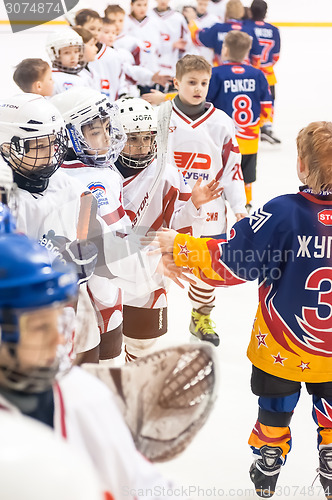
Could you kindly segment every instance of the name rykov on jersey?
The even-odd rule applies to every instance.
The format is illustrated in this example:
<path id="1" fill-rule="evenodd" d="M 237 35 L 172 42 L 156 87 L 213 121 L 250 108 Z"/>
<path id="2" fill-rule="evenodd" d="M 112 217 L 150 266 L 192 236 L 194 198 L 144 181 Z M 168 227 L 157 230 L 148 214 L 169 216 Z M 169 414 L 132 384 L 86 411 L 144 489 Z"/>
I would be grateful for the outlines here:
<path id="1" fill-rule="evenodd" d="M 255 79 L 232 79 L 224 81 L 224 92 L 227 93 L 228 91 L 233 92 L 255 92 L 256 88 L 256 84 Z"/>

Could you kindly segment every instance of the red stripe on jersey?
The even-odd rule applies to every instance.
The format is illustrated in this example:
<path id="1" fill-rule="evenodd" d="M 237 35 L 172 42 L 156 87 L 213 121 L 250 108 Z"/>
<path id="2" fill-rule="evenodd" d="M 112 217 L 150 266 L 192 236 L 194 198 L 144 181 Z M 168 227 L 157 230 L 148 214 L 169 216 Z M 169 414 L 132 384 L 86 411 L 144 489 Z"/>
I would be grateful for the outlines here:
<path id="1" fill-rule="evenodd" d="M 191 122 L 190 120 L 185 117 L 185 115 L 184 115 L 180 112 L 173 106 L 173 111 L 188 124 L 192 123 Z"/>
<path id="2" fill-rule="evenodd" d="M 123 187 L 124 187 L 131 183 L 137 176 L 137 174 L 138 176 L 140 172 L 138 172 L 138 173 L 124 181 L 123 182 Z"/>
<path id="3" fill-rule="evenodd" d="M 87 291 L 95 311 L 97 316 L 98 323 L 98 327 L 102 335 L 108 331 L 109 331 L 109 323 L 111 318 L 115 311 L 119 311 L 122 315 L 123 310 L 122 301 L 122 293 L 121 289 L 118 289 L 116 299 L 115 297 L 114 305 L 108 307 L 104 304 L 96 299 L 88 286 L 87 287 Z"/>
<path id="4" fill-rule="evenodd" d="M 239 147 L 234 145 L 232 141 L 232 139 L 231 138 L 228 142 L 223 145 L 222 155 L 222 159 L 223 167 L 225 167 L 228 161 L 230 153 L 232 152 L 237 153 L 239 153 Z"/>
<path id="5" fill-rule="evenodd" d="M 81 162 L 72 162 L 68 163 L 66 162 L 61 165 L 61 168 L 67 169 L 74 168 L 79 168 L 86 167 L 86 165 Z"/>
<path id="6" fill-rule="evenodd" d="M 99 55 L 97 53 L 97 59 L 100 59 L 104 54 L 106 51 L 107 47 L 105 44 L 104 49 L 101 49 L 101 51 Z"/>
<path id="7" fill-rule="evenodd" d="M 212 106 L 212 108 L 208 113 L 204 114 L 202 119 L 194 124 L 193 126 L 192 124 L 192 128 L 195 128 L 201 124 L 205 121 L 215 112 L 216 108 Z"/>
<path id="8" fill-rule="evenodd" d="M 164 197 L 163 202 L 162 213 L 158 216 L 150 227 L 150 229 L 157 230 L 161 228 L 164 221 L 168 228 L 172 216 L 174 212 L 174 205 L 178 195 L 178 190 L 172 186 Z"/>
<path id="9" fill-rule="evenodd" d="M 125 214 L 125 211 L 122 205 L 120 207 L 111 213 L 107 214 L 102 216 L 102 218 L 106 223 L 107 225 L 111 225 L 115 223 L 121 219 Z"/>
<path id="10" fill-rule="evenodd" d="M 188 234 L 192 235 L 193 230 L 192 226 L 188 226 L 186 227 L 182 227 L 184 228 L 177 229 L 177 232 L 184 234 Z"/>
<path id="11" fill-rule="evenodd" d="M 65 419 L 65 407 L 63 398 L 61 390 L 59 384 L 56 382 L 53 387 L 54 391 L 55 392 L 59 402 L 60 423 L 61 429 L 61 433 L 62 437 L 67 438 L 67 433 Z"/>
<path id="12" fill-rule="evenodd" d="M 134 50 L 131 52 L 135 62 L 135 65 L 140 65 L 140 47 L 138 46 L 136 46 Z"/>
<path id="13" fill-rule="evenodd" d="M 191 195 L 191 193 L 184 193 L 180 192 L 179 195 L 179 200 L 182 201 L 188 201 L 190 199 Z"/>
<path id="14" fill-rule="evenodd" d="M 300 192 L 301 195 L 310 201 L 317 204 L 326 205 L 332 205 L 332 200 L 328 199 L 320 199 L 316 197 L 316 196 L 309 193 Z"/>

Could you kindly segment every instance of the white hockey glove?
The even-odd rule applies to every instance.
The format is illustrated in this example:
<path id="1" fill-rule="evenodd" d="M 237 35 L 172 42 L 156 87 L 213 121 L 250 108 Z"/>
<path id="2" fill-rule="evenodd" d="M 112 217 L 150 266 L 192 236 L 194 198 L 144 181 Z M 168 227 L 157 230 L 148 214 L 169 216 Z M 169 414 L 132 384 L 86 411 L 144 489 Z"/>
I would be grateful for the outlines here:
<path id="1" fill-rule="evenodd" d="M 143 455 L 153 462 L 171 460 L 185 449 L 206 421 L 211 411 L 216 398 L 217 390 L 217 363 L 213 346 L 203 343 L 196 346 L 191 344 L 173 347 L 159 351 L 118 368 L 111 368 L 103 365 L 85 364 L 81 367 L 102 380 L 113 392 L 119 407 L 130 430 L 137 448 Z"/>

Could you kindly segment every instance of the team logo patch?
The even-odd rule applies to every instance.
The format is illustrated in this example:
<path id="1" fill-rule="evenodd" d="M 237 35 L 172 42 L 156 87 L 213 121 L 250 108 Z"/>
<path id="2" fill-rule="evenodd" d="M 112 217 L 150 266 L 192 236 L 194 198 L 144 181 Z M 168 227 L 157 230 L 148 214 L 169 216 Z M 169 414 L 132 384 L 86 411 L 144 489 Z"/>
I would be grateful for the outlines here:
<path id="1" fill-rule="evenodd" d="M 326 226 L 332 226 L 332 209 L 326 209 L 318 213 L 318 221 L 322 224 Z"/>
<path id="2" fill-rule="evenodd" d="M 97 200 L 98 204 L 98 207 L 108 204 L 108 200 L 106 194 L 106 190 L 105 186 L 101 183 L 97 182 L 93 182 L 88 185 L 89 189 Z"/>
<path id="3" fill-rule="evenodd" d="M 174 151 L 174 159 L 177 167 L 182 170 L 186 171 L 195 169 L 202 170 L 208 170 L 211 165 L 211 158 L 209 155 L 201 153 L 184 152 L 180 151 Z"/>
<path id="4" fill-rule="evenodd" d="M 260 208 L 249 217 L 249 223 L 254 233 L 255 233 L 269 220 L 272 215 L 273 214 L 264 211 Z"/>
<path id="5" fill-rule="evenodd" d="M 239 66 L 233 66 L 232 68 L 232 72 L 236 74 L 242 74 L 246 71 L 245 70 L 243 67 Z"/>

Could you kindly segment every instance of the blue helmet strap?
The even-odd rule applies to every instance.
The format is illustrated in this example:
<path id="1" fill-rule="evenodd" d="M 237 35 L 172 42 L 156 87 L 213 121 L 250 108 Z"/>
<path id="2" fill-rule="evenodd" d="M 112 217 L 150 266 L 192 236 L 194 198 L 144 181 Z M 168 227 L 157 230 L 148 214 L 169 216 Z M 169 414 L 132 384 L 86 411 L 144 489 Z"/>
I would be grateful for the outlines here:
<path id="1" fill-rule="evenodd" d="M 71 124 L 67 124 L 66 126 L 72 145 L 74 150 L 77 155 L 81 155 L 85 153 L 81 147 L 80 141 L 77 135 L 75 127 Z"/>

